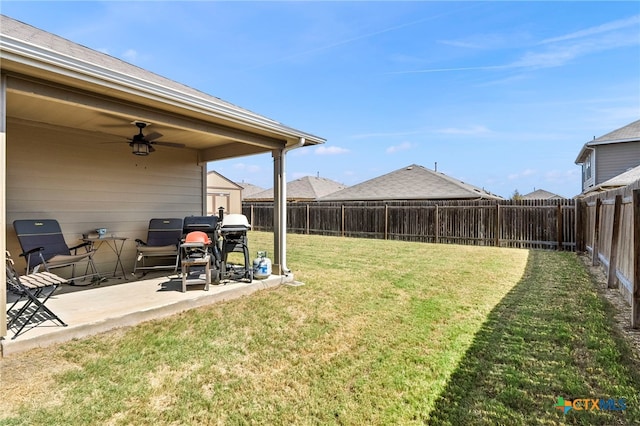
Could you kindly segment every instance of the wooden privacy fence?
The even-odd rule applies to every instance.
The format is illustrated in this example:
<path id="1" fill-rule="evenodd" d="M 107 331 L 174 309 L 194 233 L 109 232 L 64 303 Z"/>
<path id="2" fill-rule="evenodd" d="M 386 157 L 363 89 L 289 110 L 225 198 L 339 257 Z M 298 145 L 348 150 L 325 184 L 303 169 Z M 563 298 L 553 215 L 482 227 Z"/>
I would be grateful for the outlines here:
<path id="1" fill-rule="evenodd" d="M 289 232 L 298 233 L 425 242 L 491 246 L 569 250 L 575 250 L 575 200 L 511 200 L 487 201 L 472 201 L 341 202 L 290 203 L 287 207 L 287 228 Z M 249 219 L 254 230 L 269 231 L 273 230 L 273 203 L 244 203 L 243 212 Z"/>
<path id="2" fill-rule="evenodd" d="M 577 239 L 576 243 L 578 251 L 585 251 L 591 255 L 592 265 L 602 264 L 607 275 L 608 287 L 618 289 L 632 308 L 631 319 L 631 327 L 640 328 L 640 186 L 640 181 L 621 189 L 605 192 L 580 199 L 577 203 Z"/>

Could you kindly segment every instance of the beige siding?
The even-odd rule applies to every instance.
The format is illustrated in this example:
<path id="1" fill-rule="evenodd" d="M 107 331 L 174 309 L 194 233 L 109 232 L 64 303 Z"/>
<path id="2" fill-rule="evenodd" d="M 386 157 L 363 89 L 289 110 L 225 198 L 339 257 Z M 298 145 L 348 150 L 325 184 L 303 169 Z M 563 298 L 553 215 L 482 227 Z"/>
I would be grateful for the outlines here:
<path id="1" fill-rule="evenodd" d="M 7 246 L 16 259 L 20 249 L 12 224 L 15 219 L 51 218 L 59 221 L 68 244 L 73 245 L 80 242 L 81 235 L 100 227 L 108 228 L 108 232 L 127 237 L 122 258 L 126 269 L 132 269 L 135 253 L 135 238 L 145 239 L 149 220 L 154 217 L 173 217 L 182 218 L 189 215 L 201 215 L 205 204 L 202 198 L 202 167 L 197 164 L 197 153 L 193 150 L 157 146 L 155 152 L 146 157 L 133 156 L 125 138 L 96 134 L 90 134 L 53 127 L 34 127 L 25 123 L 9 121 L 7 136 Z M 108 248 L 104 247 L 98 253 L 96 258 L 100 271 L 111 271 L 116 261 Z"/>

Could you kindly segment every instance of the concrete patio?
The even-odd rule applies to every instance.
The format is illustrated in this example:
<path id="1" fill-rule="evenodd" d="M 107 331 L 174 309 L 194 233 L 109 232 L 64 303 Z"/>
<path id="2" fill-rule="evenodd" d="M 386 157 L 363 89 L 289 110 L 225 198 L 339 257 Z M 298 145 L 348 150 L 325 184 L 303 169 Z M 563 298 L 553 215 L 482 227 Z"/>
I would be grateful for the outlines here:
<path id="1" fill-rule="evenodd" d="M 74 287 L 63 285 L 45 304 L 66 323 L 66 328 L 52 321 L 46 321 L 33 328 L 27 327 L 13 340 L 15 330 L 9 330 L 7 335 L 0 343 L 0 354 L 4 357 L 34 348 L 47 346 L 93 335 L 118 328 L 131 326 L 150 320 L 166 317 L 187 310 L 249 295 L 256 291 L 276 287 L 282 284 L 294 284 L 293 276 L 272 276 L 263 280 L 254 280 L 250 283 L 231 281 L 209 286 L 209 291 L 204 291 L 204 285 L 192 280 L 185 293 L 181 292 L 181 281 L 179 275 L 163 275 L 136 281 L 128 281 L 112 278 L 108 283 L 83 287 Z"/>

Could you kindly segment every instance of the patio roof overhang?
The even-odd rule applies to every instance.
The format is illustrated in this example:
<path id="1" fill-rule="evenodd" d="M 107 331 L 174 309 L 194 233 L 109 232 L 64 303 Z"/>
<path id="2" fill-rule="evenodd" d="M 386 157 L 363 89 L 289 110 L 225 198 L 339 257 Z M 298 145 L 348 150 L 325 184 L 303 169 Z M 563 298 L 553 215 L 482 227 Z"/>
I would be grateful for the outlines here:
<path id="1" fill-rule="evenodd" d="M 124 142 L 138 130 L 131 123 L 136 120 L 151 123 L 149 130 L 164 135 L 161 140 L 184 144 L 188 148 L 197 149 L 201 163 L 205 162 L 268 152 L 296 144 L 302 138 L 310 145 L 323 143 L 324 139 L 292 128 L 218 99 L 107 56 L 109 65 L 119 69 L 106 68 L 69 55 L 13 38 L 4 34 L 0 37 L 0 56 L 3 74 L 7 77 L 6 89 L 7 117 L 35 123 L 47 124 L 109 135 Z"/>

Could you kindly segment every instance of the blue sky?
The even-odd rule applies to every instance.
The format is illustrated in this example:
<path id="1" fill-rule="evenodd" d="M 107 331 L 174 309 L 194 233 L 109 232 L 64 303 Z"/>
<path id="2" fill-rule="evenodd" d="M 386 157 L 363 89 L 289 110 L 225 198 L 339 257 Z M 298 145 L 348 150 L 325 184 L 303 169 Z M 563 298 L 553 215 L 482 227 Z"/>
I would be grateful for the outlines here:
<path id="1" fill-rule="evenodd" d="M 134 64 L 303 131 L 325 138 L 326 145 L 292 150 L 287 157 L 287 181 L 308 175 L 325 177 L 350 186 L 415 163 L 441 172 L 505 197 L 541 188 L 570 198 L 580 192 L 580 167 L 573 163 L 585 142 L 640 119 L 640 2 L 602 2 L 436 1 L 204 2 L 111 1 L 107 2 L 2 1 L 1 13 Z M 272 157 L 261 155 L 211 163 L 212 168 L 234 181 L 251 183 L 266 188 L 272 187 Z"/>

